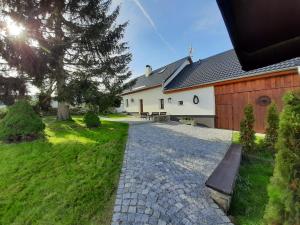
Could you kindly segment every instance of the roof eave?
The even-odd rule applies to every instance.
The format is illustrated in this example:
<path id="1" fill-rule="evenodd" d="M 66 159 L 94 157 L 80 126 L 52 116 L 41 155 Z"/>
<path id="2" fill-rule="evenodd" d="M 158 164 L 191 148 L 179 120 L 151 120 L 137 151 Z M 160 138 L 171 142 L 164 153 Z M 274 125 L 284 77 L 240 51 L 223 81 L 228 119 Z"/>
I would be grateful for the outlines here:
<path id="1" fill-rule="evenodd" d="M 140 89 L 127 92 L 121 94 L 121 96 L 123 96 L 139 92 L 144 91 L 151 89 L 158 88 L 156 87 L 160 87 L 163 85 L 159 84 L 157 85 L 155 85 L 147 87 Z"/>

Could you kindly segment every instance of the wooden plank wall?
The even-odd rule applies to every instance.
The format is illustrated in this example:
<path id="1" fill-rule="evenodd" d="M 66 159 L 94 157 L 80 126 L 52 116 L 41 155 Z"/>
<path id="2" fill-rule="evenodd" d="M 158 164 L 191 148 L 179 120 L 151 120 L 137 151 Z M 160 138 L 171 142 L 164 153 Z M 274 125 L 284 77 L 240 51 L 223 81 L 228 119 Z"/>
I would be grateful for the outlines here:
<path id="1" fill-rule="evenodd" d="M 261 96 L 269 96 L 278 106 L 279 110 L 281 110 L 283 105 L 282 100 L 282 96 L 286 91 L 300 88 L 300 76 L 296 72 L 290 73 L 285 75 L 253 79 L 249 80 L 243 80 L 232 83 L 228 83 L 223 85 L 219 85 L 215 86 L 216 106 L 216 127 L 226 129 L 239 130 L 241 121 L 243 117 L 243 110 L 246 104 L 251 103 L 254 107 L 254 111 L 256 120 L 255 125 L 255 131 L 263 133 L 265 130 L 265 118 L 267 110 L 267 106 L 261 106 L 256 103 L 257 99 Z"/>

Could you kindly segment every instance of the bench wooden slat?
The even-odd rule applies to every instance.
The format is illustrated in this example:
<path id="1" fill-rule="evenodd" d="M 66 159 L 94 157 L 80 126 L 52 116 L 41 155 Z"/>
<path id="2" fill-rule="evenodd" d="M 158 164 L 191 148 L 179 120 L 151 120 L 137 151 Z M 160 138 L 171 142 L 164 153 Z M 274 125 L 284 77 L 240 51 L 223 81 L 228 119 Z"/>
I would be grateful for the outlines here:
<path id="1" fill-rule="evenodd" d="M 206 186 L 213 189 L 214 190 L 222 193 L 228 195 L 232 195 L 236 177 L 239 169 L 241 158 L 241 146 L 236 144 L 232 144 L 227 152 L 224 157 L 224 158 L 217 167 L 211 175 L 206 182 Z"/>

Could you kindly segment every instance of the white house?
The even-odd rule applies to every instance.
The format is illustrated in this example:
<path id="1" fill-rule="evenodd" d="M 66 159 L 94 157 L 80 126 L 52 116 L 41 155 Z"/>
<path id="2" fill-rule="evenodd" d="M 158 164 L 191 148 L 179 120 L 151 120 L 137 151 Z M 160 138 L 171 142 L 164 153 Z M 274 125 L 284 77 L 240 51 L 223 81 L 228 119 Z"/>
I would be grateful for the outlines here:
<path id="1" fill-rule="evenodd" d="M 234 50 L 230 50 L 214 56 L 194 62 L 190 57 L 186 57 L 170 64 L 152 71 L 151 66 L 147 65 L 145 69 L 145 74 L 137 78 L 134 86 L 129 90 L 124 91 L 122 95 L 123 99 L 123 106 L 125 111 L 132 114 L 139 114 L 146 111 L 150 114 L 154 112 L 165 112 L 173 118 L 177 119 L 181 117 L 191 117 L 199 123 L 210 127 L 214 127 L 238 130 L 240 121 L 243 117 L 243 109 L 245 105 L 249 103 L 254 105 L 255 113 L 258 119 L 255 127 L 257 131 L 264 132 L 264 114 L 268 105 L 271 101 L 275 101 L 281 107 L 282 104 L 281 99 L 283 93 L 288 89 L 293 89 L 300 86 L 300 78 L 298 70 L 300 63 L 300 58 L 296 58 L 277 64 L 247 72 L 243 71 Z"/>

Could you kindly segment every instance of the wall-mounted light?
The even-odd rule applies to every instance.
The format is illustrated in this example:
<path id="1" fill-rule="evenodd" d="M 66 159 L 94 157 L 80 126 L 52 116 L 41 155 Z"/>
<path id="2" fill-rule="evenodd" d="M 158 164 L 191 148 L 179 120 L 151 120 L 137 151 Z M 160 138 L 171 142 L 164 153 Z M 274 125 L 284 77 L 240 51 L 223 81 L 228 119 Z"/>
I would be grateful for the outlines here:
<path id="1" fill-rule="evenodd" d="M 132 97 L 131 100 L 132 104 L 134 101 L 134 99 Z"/>
<path id="2" fill-rule="evenodd" d="M 168 98 L 168 103 L 172 103 L 172 98 Z"/>

